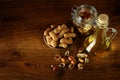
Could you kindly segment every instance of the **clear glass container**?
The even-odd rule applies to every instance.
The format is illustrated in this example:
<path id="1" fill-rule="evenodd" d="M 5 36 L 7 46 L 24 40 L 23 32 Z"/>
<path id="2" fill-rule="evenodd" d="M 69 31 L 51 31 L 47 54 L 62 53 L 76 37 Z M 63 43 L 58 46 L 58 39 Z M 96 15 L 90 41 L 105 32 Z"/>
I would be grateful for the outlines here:
<path id="1" fill-rule="evenodd" d="M 81 34 L 82 35 L 88 35 L 93 33 L 93 31 L 94 33 L 96 29 L 95 20 L 97 17 L 97 10 L 95 9 L 96 8 L 90 5 L 79 5 L 81 6 L 76 6 L 72 8 L 71 16 L 72 16 L 73 23 Z"/>
<path id="2" fill-rule="evenodd" d="M 91 35 L 87 37 L 85 41 L 84 42 L 84 46 L 87 52 L 89 52 L 91 56 L 92 55 L 93 57 L 93 55 L 97 57 L 104 57 L 111 53 L 112 49 L 112 41 L 111 40 L 115 37 L 117 33 L 116 29 L 112 28 L 109 28 L 108 26 L 109 22 L 109 18 L 107 14 L 101 14 L 98 16 L 98 20 L 97 18 L 96 23 L 98 27 L 94 34 Z"/>

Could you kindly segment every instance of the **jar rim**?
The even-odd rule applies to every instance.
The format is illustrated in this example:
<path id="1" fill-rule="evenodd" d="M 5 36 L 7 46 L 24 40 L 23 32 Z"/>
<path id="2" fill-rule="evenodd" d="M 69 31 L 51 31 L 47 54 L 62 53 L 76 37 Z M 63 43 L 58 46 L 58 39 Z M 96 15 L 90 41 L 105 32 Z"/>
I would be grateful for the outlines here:
<path id="1" fill-rule="evenodd" d="M 97 11 L 95 7 L 91 5 L 81 5 L 77 7 L 75 8 L 77 9 L 73 9 L 74 11 L 73 12 L 75 13 L 72 14 L 72 18 L 76 23 L 78 25 L 82 23 L 80 22 L 90 23 L 94 21 L 97 17 Z M 81 12 L 79 11 L 83 9 L 85 10 L 89 10 L 89 13 L 93 16 L 89 19 L 88 17 L 88 21 L 81 21 L 84 20 L 80 17 L 82 16 L 77 15 Z M 84 11 L 83 10 L 83 12 L 84 12 Z"/>

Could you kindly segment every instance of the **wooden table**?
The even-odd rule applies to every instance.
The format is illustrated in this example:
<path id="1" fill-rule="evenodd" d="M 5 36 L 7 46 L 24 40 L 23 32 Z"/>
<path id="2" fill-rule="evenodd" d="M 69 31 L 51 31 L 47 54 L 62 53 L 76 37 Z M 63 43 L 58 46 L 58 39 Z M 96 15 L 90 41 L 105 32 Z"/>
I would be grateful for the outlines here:
<path id="1" fill-rule="evenodd" d="M 120 80 L 120 44 L 120 12 L 120 1 L 118 0 L 95 0 L 97 1 L 91 0 L 0 0 L 0 80 Z M 47 25 L 57 23 L 69 23 L 71 19 L 71 8 L 75 5 L 79 5 L 83 4 L 89 4 L 95 6 L 98 11 L 99 15 L 101 13 L 105 13 L 109 15 L 110 17 L 110 27 L 112 27 L 116 28 L 118 32 L 117 36 L 113 41 L 114 47 L 114 51 L 109 56 L 94 61 L 90 61 L 87 65 L 85 69 L 81 70 L 74 69 L 72 70 L 67 69 L 67 70 L 61 73 L 51 71 L 50 65 L 58 62 L 53 59 L 54 54 L 58 53 L 59 54 L 63 54 L 67 49 L 57 50 L 49 48 L 44 42 L 43 37 L 43 32 L 47 27 Z M 70 50 L 72 54 L 76 53 L 78 48 L 77 47 L 81 45 L 77 44 L 77 43 L 72 46 L 69 49 Z"/>

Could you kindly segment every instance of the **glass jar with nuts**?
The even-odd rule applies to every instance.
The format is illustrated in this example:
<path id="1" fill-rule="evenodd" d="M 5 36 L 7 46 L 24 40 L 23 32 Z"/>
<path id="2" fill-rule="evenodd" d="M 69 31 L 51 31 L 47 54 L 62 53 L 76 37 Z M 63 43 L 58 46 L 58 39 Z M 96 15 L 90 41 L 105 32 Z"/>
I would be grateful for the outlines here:
<path id="1" fill-rule="evenodd" d="M 70 26 L 72 27 L 65 25 L 67 24 L 59 24 L 55 25 L 50 25 L 50 27 L 45 30 L 44 33 L 44 40 L 47 45 L 52 48 L 66 48 L 70 45 L 74 43 L 72 42 L 75 40 L 73 40 L 76 36 L 76 35 L 74 31 L 74 27 Z"/>
<path id="2" fill-rule="evenodd" d="M 89 5 L 79 5 L 81 6 L 76 6 L 73 8 L 72 9 L 71 15 L 72 17 L 73 23 L 81 34 L 82 35 L 86 35 L 84 36 L 89 35 L 95 32 L 96 29 L 95 20 L 97 17 L 97 11 L 93 6 Z"/>

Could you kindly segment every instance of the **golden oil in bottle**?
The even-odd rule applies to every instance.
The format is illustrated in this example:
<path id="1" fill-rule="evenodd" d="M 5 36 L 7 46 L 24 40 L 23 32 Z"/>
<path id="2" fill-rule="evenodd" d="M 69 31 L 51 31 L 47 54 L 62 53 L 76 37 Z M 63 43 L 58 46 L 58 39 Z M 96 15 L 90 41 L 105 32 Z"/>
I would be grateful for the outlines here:
<path id="1" fill-rule="evenodd" d="M 92 57 L 93 55 L 97 57 L 104 57 L 111 53 L 112 49 L 112 45 L 111 40 L 116 34 L 116 30 L 113 28 L 108 28 L 108 23 L 109 19 L 107 15 L 105 14 L 101 14 L 97 17 L 99 18 L 97 19 L 96 23 L 98 27 L 94 34 L 93 34 L 86 38 L 84 42 L 84 46 L 88 52 L 89 52 Z M 112 32 L 111 36 L 108 37 L 107 35 L 107 31 L 110 29 L 111 29 L 113 33 Z"/>

